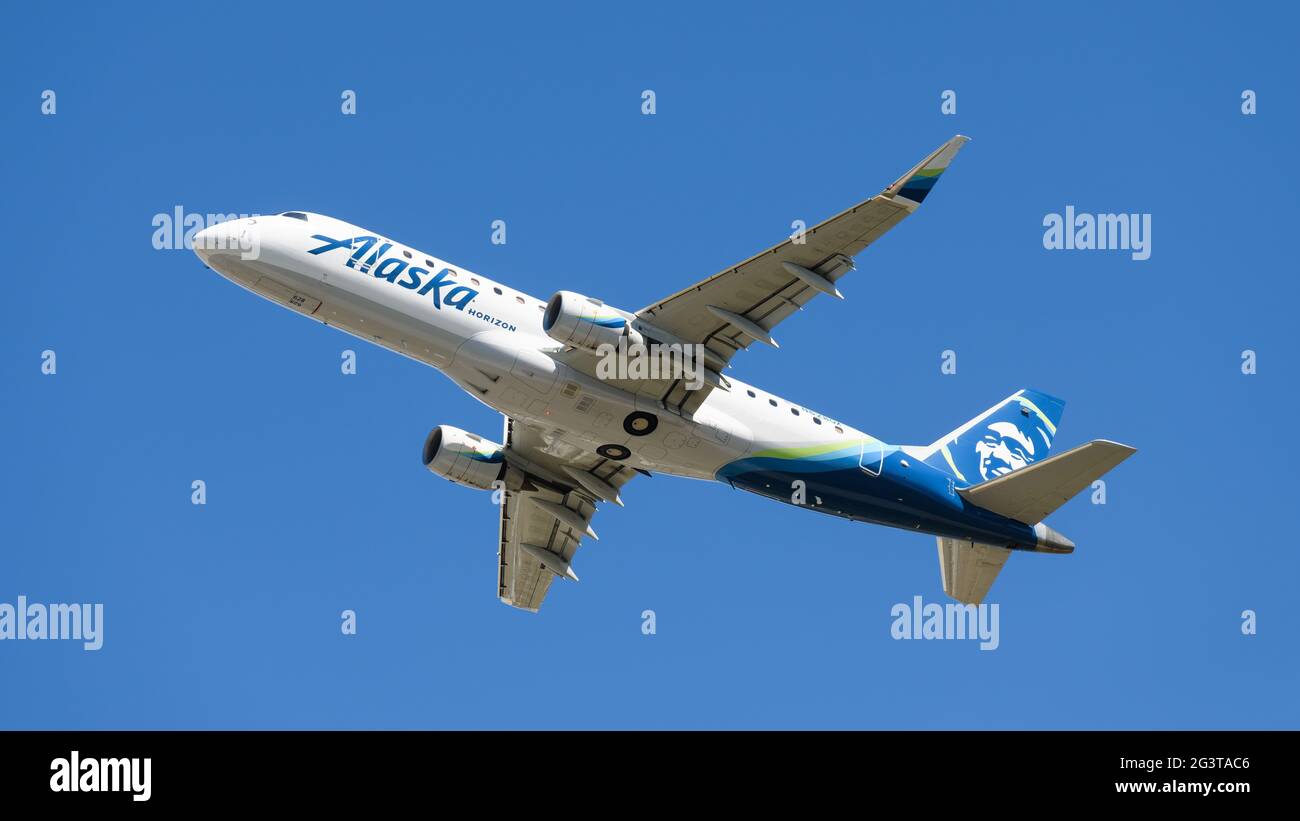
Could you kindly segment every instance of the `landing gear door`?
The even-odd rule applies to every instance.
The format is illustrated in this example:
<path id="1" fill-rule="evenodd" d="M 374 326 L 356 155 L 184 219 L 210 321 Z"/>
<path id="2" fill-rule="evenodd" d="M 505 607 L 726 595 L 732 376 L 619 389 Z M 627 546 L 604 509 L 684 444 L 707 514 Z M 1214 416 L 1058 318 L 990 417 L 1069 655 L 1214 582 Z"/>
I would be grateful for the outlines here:
<path id="1" fill-rule="evenodd" d="M 877 439 L 868 438 L 863 440 L 860 461 L 860 468 L 871 476 L 880 476 L 885 452 L 885 444 Z"/>
<path id="2" fill-rule="evenodd" d="M 297 292 L 272 279 L 262 277 L 252 286 L 253 290 L 293 310 L 312 317 L 322 304 L 319 300 Z"/>

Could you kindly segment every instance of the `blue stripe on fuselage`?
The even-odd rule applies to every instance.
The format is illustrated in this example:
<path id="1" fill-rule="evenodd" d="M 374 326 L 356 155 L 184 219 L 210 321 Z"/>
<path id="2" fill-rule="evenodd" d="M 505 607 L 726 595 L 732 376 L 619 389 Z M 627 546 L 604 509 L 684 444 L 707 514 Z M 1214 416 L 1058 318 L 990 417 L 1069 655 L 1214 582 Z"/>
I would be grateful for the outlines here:
<path id="1" fill-rule="evenodd" d="M 715 474 L 718 480 L 778 501 L 793 504 L 794 481 L 804 482 L 804 507 L 847 518 L 995 545 L 1032 548 L 1036 541 L 1031 527 L 970 504 L 951 487 L 950 476 L 918 460 L 908 458 L 898 450 L 890 450 L 877 477 L 860 468 L 858 455 L 841 451 L 828 458 L 781 459 L 769 457 L 741 459 L 723 467 Z"/>

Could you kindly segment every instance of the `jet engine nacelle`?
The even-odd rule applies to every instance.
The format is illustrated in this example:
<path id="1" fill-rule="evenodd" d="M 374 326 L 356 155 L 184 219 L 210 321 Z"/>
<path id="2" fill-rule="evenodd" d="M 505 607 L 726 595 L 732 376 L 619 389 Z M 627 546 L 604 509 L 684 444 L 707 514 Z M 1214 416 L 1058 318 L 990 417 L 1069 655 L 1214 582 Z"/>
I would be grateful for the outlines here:
<path id="1" fill-rule="evenodd" d="M 440 425 L 432 430 L 426 439 L 423 450 L 423 463 L 433 473 L 456 483 L 478 489 L 493 489 L 493 483 L 504 477 L 507 468 L 502 445 L 448 425 Z"/>
<path id="2" fill-rule="evenodd" d="M 575 347 L 594 353 L 603 344 L 617 345 L 620 339 L 625 339 L 628 345 L 644 343 L 641 334 L 632 328 L 628 319 L 623 313 L 597 300 L 570 291 L 559 291 L 549 300 L 543 319 L 543 329 L 552 339 L 562 344 Z"/>

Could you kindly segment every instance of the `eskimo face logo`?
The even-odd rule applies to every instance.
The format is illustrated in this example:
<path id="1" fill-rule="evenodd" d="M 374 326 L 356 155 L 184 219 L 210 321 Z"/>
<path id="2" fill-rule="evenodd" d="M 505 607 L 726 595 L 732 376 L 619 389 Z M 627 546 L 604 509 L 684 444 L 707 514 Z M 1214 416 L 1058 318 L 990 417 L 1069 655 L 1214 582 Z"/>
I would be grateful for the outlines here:
<path id="1" fill-rule="evenodd" d="M 1041 428 L 1035 428 L 1029 433 L 1012 422 L 998 421 L 989 424 L 985 434 L 974 446 L 979 459 L 979 471 L 983 480 L 989 480 L 1006 474 L 1030 464 L 1050 447 L 1050 434 Z"/>
<path id="2" fill-rule="evenodd" d="M 457 285 L 452 278 L 456 274 L 452 268 L 444 268 L 432 277 L 430 270 L 412 265 L 400 257 L 383 257 L 394 245 L 375 236 L 362 236 L 346 239 L 337 239 L 318 234 L 311 237 L 325 244 L 307 250 L 311 255 L 320 255 L 336 249 L 345 249 L 352 252 L 344 265 L 360 272 L 416 292 L 421 295 L 431 295 L 435 308 L 450 307 L 461 311 L 477 296 L 478 291 L 463 285 Z M 454 285 L 443 296 L 442 288 Z"/>

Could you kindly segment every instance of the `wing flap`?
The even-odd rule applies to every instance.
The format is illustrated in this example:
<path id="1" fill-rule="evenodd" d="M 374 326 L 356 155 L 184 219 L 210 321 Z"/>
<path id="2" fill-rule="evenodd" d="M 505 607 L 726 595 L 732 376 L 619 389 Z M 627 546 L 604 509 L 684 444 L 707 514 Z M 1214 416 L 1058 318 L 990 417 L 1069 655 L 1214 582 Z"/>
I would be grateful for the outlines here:
<path id="1" fill-rule="evenodd" d="M 523 465 L 513 483 L 508 481 L 501 504 L 498 562 L 498 599 L 516 608 L 537 612 L 557 576 L 578 581 L 571 564 L 584 536 L 588 535 L 600 497 L 577 481 L 568 471 L 584 471 L 614 493 L 636 473 L 616 463 L 567 445 L 560 434 L 547 435 L 505 417 L 506 461 L 512 466 Z"/>
<path id="2" fill-rule="evenodd" d="M 528 502 L 526 492 L 506 490 L 502 506 L 499 563 L 498 596 L 504 603 L 536 613 L 547 593 L 555 575 L 544 568 L 537 551 L 544 550 L 555 555 L 557 561 L 569 566 L 579 544 L 572 532 Z M 534 551 L 528 550 L 524 545 L 533 545 Z M 548 494 L 553 498 L 559 494 Z"/>

